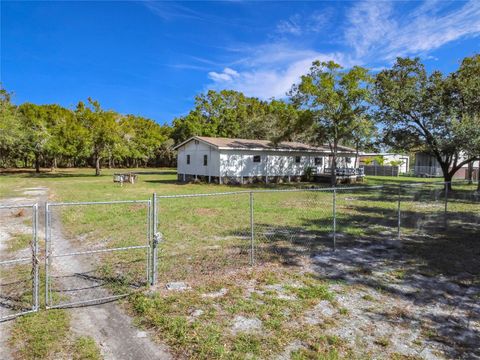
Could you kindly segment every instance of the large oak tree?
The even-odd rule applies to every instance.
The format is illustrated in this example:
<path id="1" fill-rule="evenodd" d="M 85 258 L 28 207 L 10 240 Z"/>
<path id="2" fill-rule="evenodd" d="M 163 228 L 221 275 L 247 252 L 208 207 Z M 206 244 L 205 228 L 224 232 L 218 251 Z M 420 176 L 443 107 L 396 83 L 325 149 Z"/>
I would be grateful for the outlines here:
<path id="1" fill-rule="evenodd" d="M 368 70 L 362 67 L 356 66 L 346 71 L 340 66 L 332 61 L 326 62 L 314 61 L 308 74 L 302 76 L 299 84 L 294 85 L 289 93 L 292 103 L 305 110 L 310 116 L 300 118 L 302 125 L 297 130 L 311 134 L 311 142 L 317 145 L 321 145 L 327 140 L 332 153 L 331 172 L 331 179 L 332 185 L 336 185 L 336 175 L 338 147 L 342 142 L 346 142 L 352 139 L 352 135 L 357 128 L 364 125 L 358 119 L 365 119 L 368 111 L 368 102 L 370 98 L 370 92 L 368 86 L 371 80 Z"/>
<path id="2" fill-rule="evenodd" d="M 384 141 L 396 148 L 409 149 L 413 147 L 421 148 L 437 160 L 442 170 L 444 179 L 451 186 L 451 181 L 455 173 L 463 166 L 477 158 L 465 151 L 460 135 L 453 126 L 454 120 L 461 121 L 464 115 L 470 108 L 475 98 L 465 83 L 454 79 L 462 73 L 462 69 L 446 77 L 437 70 L 428 75 L 424 66 L 418 58 L 398 58 L 392 68 L 381 71 L 376 78 L 374 91 L 377 108 L 376 114 L 379 120 L 384 126 Z M 467 98 L 469 94 L 469 105 L 462 105 L 463 101 Z"/>

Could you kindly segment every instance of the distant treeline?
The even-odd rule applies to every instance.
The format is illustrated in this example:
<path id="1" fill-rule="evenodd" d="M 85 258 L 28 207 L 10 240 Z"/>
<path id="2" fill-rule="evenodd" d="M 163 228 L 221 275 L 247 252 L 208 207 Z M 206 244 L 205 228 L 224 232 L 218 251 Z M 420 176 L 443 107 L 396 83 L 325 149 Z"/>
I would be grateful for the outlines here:
<path id="1" fill-rule="evenodd" d="M 332 155 L 332 167 L 336 167 L 336 159 L 339 145 L 347 145 L 359 150 L 373 151 L 380 146 L 385 150 L 401 152 L 423 151 L 431 155 L 441 166 L 445 181 L 450 181 L 459 168 L 480 159 L 480 54 L 462 59 L 457 70 L 445 75 L 438 70 L 429 73 L 419 58 L 398 58 L 392 66 L 373 75 L 367 68 L 356 66 L 346 69 L 331 61 L 327 62 L 314 61 L 308 72 L 293 85 L 284 100 L 263 101 L 232 90 L 209 91 L 196 97 L 194 107 L 187 115 L 174 119 L 171 125 L 160 125 L 152 120 L 133 115 L 126 115 L 103 109 L 97 101 L 79 102 L 75 109 L 67 109 L 58 105 L 38 105 L 27 103 L 16 106 L 11 101 L 11 95 L 6 89 L 0 89 L 0 167 L 34 167 L 39 171 L 40 167 L 69 167 L 94 166 L 98 175 L 101 167 L 175 166 L 176 157 L 173 146 L 195 135 L 253 139 L 268 139 L 272 141 L 295 140 L 315 145 L 329 144 Z M 332 184 L 336 183 L 333 171 Z"/>
<path id="2" fill-rule="evenodd" d="M 231 137 L 256 139 L 271 138 L 284 133 L 285 127 L 302 113 L 286 102 L 275 100 L 269 102 L 247 97 L 238 92 L 225 90 L 219 92 L 211 91 L 196 97 L 194 109 L 186 116 L 175 119 L 171 125 L 160 125 L 152 120 L 133 115 L 123 115 L 111 110 L 104 110 L 98 102 L 89 98 L 87 102 L 79 102 L 75 109 L 68 109 L 56 104 L 42 105 L 27 103 L 16 106 L 11 101 L 11 94 L 5 89 L 0 89 L 0 167 L 15 167 L 36 168 L 77 167 L 95 167 L 98 174 L 101 167 L 121 167 L 176 166 L 176 157 L 172 147 L 194 135 Z"/>
<path id="3" fill-rule="evenodd" d="M 102 110 L 98 102 L 89 99 L 87 104 L 80 101 L 75 109 L 67 109 L 58 105 L 37 105 L 28 102 L 15 107 L 10 100 L 10 94 L 2 88 L 1 92 L 0 127 L 0 167 L 34 167 L 39 171 L 40 167 L 72 167 L 95 166 L 99 171 L 100 165 L 115 167 L 150 166 L 168 166 L 174 164 L 174 156 L 170 149 L 172 144 L 170 139 L 171 127 L 161 126 L 151 120 L 132 115 L 121 115 L 113 111 Z"/>

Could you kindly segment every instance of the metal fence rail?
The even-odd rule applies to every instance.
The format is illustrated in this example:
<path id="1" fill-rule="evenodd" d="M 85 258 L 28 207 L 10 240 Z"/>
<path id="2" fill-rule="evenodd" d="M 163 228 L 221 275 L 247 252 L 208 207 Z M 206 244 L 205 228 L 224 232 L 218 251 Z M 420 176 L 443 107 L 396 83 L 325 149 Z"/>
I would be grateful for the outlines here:
<path id="1" fill-rule="evenodd" d="M 37 204 L 27 205 L 10 205 L 0 206 L 0 321 L 4 321 L 18 316 L 37 311 L 39 307 L 39 278 L 38 255 L 38 208 Z"/>
<path id="2" fill-rule="evenodd" d="M 151 217 L 152 213 L 150 200 L 133 200 L 131 201 L 52 203 L 47 203 L 45 207 L 45 222 L 46 226 L 45 241 L 46 252 L 45 261 L 45 298 L 46 308 L 55 308 L 91 304 L 113 300 L 128 295 L 132 291 L 143 287 L 151 282 Z M 71 225 L 67 228 L 62 227 L 64 220 Z"/>

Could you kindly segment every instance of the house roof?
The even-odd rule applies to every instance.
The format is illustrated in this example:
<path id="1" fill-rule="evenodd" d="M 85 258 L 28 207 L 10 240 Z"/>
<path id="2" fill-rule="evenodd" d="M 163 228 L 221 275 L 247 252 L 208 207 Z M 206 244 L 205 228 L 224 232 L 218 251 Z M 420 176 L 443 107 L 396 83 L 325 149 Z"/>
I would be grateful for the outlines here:
<path id="1" fill-rule="evenodd" d="M 268 140 L 237 139 L 229 138 L 195 136 L 178 145 L 173 149 L 177 149 L 180 147 L 193 140 L 198 140 L 220 149 L 258 150 L 294 151 L 303 152 L 311 152 L 330 153 L 330 148 L 326 145 L 319 147 L 317 147 L 298 142 L 282 142 L 275 144 Z M 344 146 L 338 146 L 338 150 L 341 152 L 355 152 L 355 150 Z"/>
<path id="2" fill-rule="evenodd" d="M 409 156 L 405 154 L 393 153 L 360 153 L 361 156 L 394 156 L 409 157 Z"/>

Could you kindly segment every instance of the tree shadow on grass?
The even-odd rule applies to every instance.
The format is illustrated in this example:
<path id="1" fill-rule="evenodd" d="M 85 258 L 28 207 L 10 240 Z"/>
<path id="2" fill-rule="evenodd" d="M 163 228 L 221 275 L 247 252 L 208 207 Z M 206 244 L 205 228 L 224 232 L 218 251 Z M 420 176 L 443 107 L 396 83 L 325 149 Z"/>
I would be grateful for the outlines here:
<path id="1" fill-rule="evenodd" d="M 176 179 L 156 179 L 154 180 L 144 180 L 145 183 L 160 184 L 167 184 L 184 185 L 189 185 L 189 183 L 187 182 L 180 182 Z"/>
<path id="2" fill-rule="evenodd" d="M 321 279 L 341 280 L 353 285 L 361 285 L 404 300 L 416 309 L 409 320 L 405 315 L 403 321 L 409 326 L 424 326 L 430 334 L 429 340 L 440 344 L 450 359 L 462 356 L 479 356 L 480 332 L 474 323 L 480 323 L 480 222 L 479 214 L 449 211 L 447 224 L 442 213 L 422 214 L 422 209 L 404 214 L 409 220 L 403 222 L 403 230 L 410 230 L 398 240 L 394 220 L 375 215 L 380 210 L 370 207 L 359 207 L 354 214 L 343 214 L 341 220 L 346 225 L 337 227 L 337 250 L 333 251 L 332 246 L 331 219 L 304 219 L 301 225 L 292 227 L 265 223 L 255 224 L 254 238 L 257 263 L 279 263 L 287 267 L 302 269 L 310 265 Z M 384 321 L 390 321 L 391 314 L 377 314 Z"/>
<path id="3" fill-rule="evenodd" d="M 167 170 L 161 171 L 163 170 L 155 171 L 143 170 L 141 171 L 133 171 L 133 173 L 140 175 L 177 175 L 177 172 L 173 170 Z M 118 172 L 122 172 L 122 169 L 118 169 L 117 173 Z M 126 173 L 127 171 L 128 173 L 128 169 L 124 169 Z"/>
<path id="4" fill-rule="evenodd" d="M 0 172 L 0 177 L 4 176 L 19 175 L 25 178 L 39 178 L 43 179 L 56 178 L 82 178 L 89 177 L 93 178 L 96 177 L 93 171 L 91 174 L 83 173 L 55 172 L 57 173 L 49 172 L 36 173 L 32 172 L 15 172 L 11 173 L 5 172 Z M 110 175 L 101 175 L 104 176 L 112 176 Z"/>
<path id="5" fill-rule="evenodd" d="M 31 310 L 32 306 L 32 301 L 31 297 L 32 293 L 32 282 L 30 278 L 25 280 L 21 280 L 5 283 L 0 284 L 0 318 L 5 316 L 9 316 L 16 313 Z"/>

